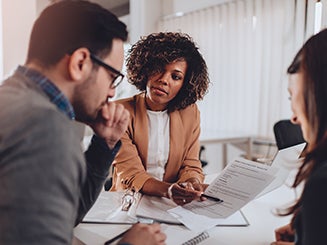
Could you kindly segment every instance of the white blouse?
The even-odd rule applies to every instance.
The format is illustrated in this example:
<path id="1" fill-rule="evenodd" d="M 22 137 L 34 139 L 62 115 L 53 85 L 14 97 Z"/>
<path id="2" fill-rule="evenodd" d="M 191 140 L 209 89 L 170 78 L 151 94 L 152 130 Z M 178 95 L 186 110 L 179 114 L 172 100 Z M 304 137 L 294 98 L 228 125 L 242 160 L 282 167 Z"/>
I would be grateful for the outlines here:
<path id="1" fill-rule="evenodd" d="M 147 172 L 157 179 L 162 181 L 165 170 L 165 166 L 167 162 L 169 154 L 169 149 L 170 135 L 169 137 L 170 129 L 170 119 L 167 110 L 163 111 L 153 111 L 147 110 L 147 113 L 149 129 L 148 135 L 149 135 L 148 147 L 147 166 Z"/>

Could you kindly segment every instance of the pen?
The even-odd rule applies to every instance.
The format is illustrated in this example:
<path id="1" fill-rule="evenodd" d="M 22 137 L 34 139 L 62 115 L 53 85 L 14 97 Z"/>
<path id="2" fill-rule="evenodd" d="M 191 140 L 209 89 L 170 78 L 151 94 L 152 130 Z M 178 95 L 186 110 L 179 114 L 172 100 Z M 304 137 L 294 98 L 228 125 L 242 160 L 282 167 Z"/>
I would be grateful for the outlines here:
<path id="1" fill-rule="evenodd" d="M 200 196 L 216 201 L 217 203 L 221 203 L 224 201 L 222 199 L 210 196 L 206 195 L 207 194 L 203 194 Z"/>
<path id="2" fill-rule="evenodd" d="M 112 238 L 108 240 L 103 244 L 105 245 L 109 245 L 115 241 L 123 237 L 130 229 L 128 229 L 126 230 Z"/>
<path id="3" fill-rule="evenodd" d="M 201 193 L 201 197 L 203 197 L 216 201 L 218 203 L 222 203 L 223 201 L 222 199 L 215 197 L 210 196 L 203 193 L 202 195 Z M 188 187 L 187 186 L 187 183 L 183 182 L 182 183 L 178 183 L 178 185 L 184 188 Z M 191 188 L 194 190 L 192 186 Z"/>

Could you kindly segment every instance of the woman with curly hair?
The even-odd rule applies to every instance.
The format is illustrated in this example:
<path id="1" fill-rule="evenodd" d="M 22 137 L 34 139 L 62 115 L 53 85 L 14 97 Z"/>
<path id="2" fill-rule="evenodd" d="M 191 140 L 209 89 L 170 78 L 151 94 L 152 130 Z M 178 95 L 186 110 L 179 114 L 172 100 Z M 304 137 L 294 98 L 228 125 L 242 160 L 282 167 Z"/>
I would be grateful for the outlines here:
<path id="1" fill-rule="evenodd" d="M 209 81 L 206 63 L 192 39 L 187 34 L 167 32 L 163 32 L 147 35 L 131 47 L 127 61 L 127 73 L 129 82 L 142 92 L 130 98 L 118 100 L 130 112 L 131 118 L 128 129 L 122 139 L 122 146 L 114 162 L 113 184 L 111 190 L 133 189 L 144 194 L 169 198 L 179 205 L 183 205 L 196 199 L 201 200 L 204 187 L 203 183 L 204 177 L 199 157 L 200 114 L 196 104 L 196 100 L 201 100 L 207 92 Z"/>

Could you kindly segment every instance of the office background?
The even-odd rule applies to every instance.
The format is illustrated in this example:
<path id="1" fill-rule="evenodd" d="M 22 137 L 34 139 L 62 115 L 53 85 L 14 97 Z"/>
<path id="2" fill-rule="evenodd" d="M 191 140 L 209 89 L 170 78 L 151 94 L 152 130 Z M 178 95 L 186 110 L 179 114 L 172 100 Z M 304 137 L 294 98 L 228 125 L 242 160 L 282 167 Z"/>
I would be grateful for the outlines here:
<path id="1" fill-rule="evenodd" d="M 158 31 L 182 31 L 190 34 L 198 45 L 207 62 L 211 81 L 208 93 L 202 101 L 198 103 L 201 113 L 201 127 L 204 134 L 210 134 L 214 135 L 218 132 L 225 132 L 243 135 L 250 135 L 257 139 L 266 139 L 273 142 L 273 126 L 276 121 L 290 117 L 291 113 L 288 99 L 286 70 L 297 50 L 308 37 L 327 26 L 327 0 L 177 0 L 93 0 L 112 10 L 128 25 L 129 33 L 129 43 L 133 45 L 141 36 Z M 18 64 L 23 64 L 26 56 L 29 35 L 33 22 L 43 8 L 53 1 L 47 0 L 0 0 L 1 18 L 0 43 L 2 47 L 0 51 L 0 77 L 8 76 Z M 126 82 L 117 89 L 117 98 L 129 96 L 137 92 Z M 209 155 L 209 162 L 215 161 L 216 147 Z M 127 43 L 126 49 L 130 48 Z"/>

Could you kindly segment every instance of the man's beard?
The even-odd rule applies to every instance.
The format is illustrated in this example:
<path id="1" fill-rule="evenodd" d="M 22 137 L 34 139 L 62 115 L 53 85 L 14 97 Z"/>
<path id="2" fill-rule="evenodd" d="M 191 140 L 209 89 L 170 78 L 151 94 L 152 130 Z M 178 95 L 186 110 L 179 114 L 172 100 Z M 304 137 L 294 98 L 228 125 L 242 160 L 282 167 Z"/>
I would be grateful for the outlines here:
<path id="1" fill-rule="evenodd" d="M 75 113 L 75 119 L 80 122 L 87 124 L 89 124 L 95 121 L 100 111 L 102 106 L 93 109 L 88 106 L 90 102 L 88 97 L 87 96 L 92 88 L 93 88 L 92 84 L 95 83 L 96 72 L 95 71 L 90 74 L 90 75 L 86 81 L 75 88 L 73 99 L 73 106 Z"/>
<path id="2" fill-rule="evenodd" d="M 75 111 L 75 119 L 78 121 L 89 125 L 90 124 L 91 124 L 96 121 L 97 115 L 99 110 L 96 111 L 98 112 L 93 114 L 95 115 L 90 115 L 89 113 L 85 113 L 85 110 L 80 109 L 80 105 L 79 107 L 78 105 Z"/>

